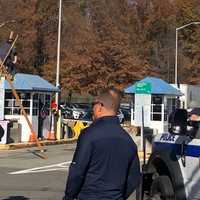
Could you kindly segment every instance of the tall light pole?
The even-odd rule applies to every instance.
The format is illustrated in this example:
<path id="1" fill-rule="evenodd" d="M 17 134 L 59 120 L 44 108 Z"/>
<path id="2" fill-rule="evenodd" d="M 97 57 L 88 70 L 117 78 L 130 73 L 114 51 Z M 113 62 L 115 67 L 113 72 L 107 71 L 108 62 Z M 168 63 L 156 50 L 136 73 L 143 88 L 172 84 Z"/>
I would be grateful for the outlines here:
<path id="1" fill-rule="evenodd" d="M 60 66 L 60 49 L 61 33 L 61 25 L 62 9 L 62 0 L 59 0 L 59 14 L 58 29 L 58 34 L 57 49 L 57 61 L 56 76 L 56 86 L 59 90 L 60 88 L 59 80 Z M 59 102 L 59 92 L 57 92 L 56 95 L 56 103 L 58 106 Z"/>
<path id="2" fill-rule="evenodd" d="M 178 88 L 178 69 L 177 65 L 178 61 L 178 31 L 187 27 L 191 25 L 195 25 L 200 24 L 200 22 L 192 22 L 187 24 L 186 24 L 180 27 L 176 28 L 176 43 L 175 58 L 175 84 Z"/>
<path id="3" fill-rule="evenodd" d="M 60 49 L 61 33 L 61 23 L 62 19 L 61 21 L 62 13 L 62 0 L 59 0 L 59 11 L 58 30 L 58 34 L 57 51 L 57 61 L 56 78 L 56 85 L 57 89 L 61 90 L 60 89 L 59 79 L 60 67 Z M 56 100 L 55 98 L 56 102 L 58 111 L 58 115 L 56 129 L 56 136 L 57 140 L 60 140 L 61 136 L 61 111 L 59 109 L 59 98 L 60 94 L 59 96 L 60 91 L 56 92 Z"/>

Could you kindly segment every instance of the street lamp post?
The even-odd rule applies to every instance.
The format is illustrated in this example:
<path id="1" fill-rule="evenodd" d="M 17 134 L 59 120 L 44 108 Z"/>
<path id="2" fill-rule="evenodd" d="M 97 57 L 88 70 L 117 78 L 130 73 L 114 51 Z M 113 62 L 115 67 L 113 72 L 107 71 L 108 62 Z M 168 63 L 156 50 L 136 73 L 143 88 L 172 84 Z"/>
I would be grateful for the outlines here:
<path id="1" fill-rule="evenodd" d="M 56 86 L 59 90 L 60 88 L 59 80 L 60 64 L 60 49 L 61 33 L 61 24 L 62 8 L 62 0 L 60 0 L 59 3 L 59 14 L 58 29 L 58 35 L 57 50 L 57 61 L 56 76 Z M 59 102 L 59 92 L 57 92 L 56 95 L 56 103 L 58 106 Z"/>
<path id="2" fill-rule="evenodd" d="M 176 43 L 175 58 L 175 84 L 178 88 L 178 69 L 177 65 L 178 61 L 178 31 L 187 27 L 191 25 L 195 25 L 200 24 L 200 22 L 192 22 L 187 24 L 186 24 L 180 27 L 176 28 Z"/>
<path id="3" fill-rule="evenodd" d="M 59 98 L 60 94 L 59 96 L 60 90 L 59 78 L 60 66 L 60 50 L 61 34 L 61 25 L 62 9 L 62 0 L 59 0 L 59 13 L 58 30 L 58 34 L 57 51 L 57 61 L 56 78 L 56 85 L 57 89 L 59 89 L 58 93 L 57 91 L 56 94 L 56 99 L 55 99 L 56 101 L 58 112 L 57 124 L 56 129 L 56 137 L 59 141 L 61 138 L 61 110 L 59 108 Z"/>

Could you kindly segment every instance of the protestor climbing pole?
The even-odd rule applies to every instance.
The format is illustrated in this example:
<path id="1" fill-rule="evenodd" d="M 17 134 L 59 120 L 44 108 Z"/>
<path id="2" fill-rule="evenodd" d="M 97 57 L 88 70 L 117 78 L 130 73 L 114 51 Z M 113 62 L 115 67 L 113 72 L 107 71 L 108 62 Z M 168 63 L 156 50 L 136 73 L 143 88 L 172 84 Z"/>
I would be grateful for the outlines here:
<path id="1" fill-rule="evenodd" d="M 41 152 L 36 154 L 40 155 L 38 156 L 44 159 L 47 159 L 47 155 L 45 153 L 44 155 L 44 150 L 41 145 L 38 139 L 37 138 L 36 134 L 31 123 L 23 106 L 19 97 L 19 96 L 16 91 L 12 82 L 13 78 L 11 74 L 9 73 L 4 65 L 4 64 L 6 60 L 13 48 L 18 38 L 18 35 L 17 35 L 14 40 L 3 61 L 0 60 L 0 75 L 5 76 L 5 78 L 8 82 L 10 87 L 11 87 L 12 92 L 16 99 L 17 104 L 19 105 L 23 115 L 25 118 L 25 119 L 28 124 L 29 128 L 30 128 L 32 137 L 34 138 L 37 145 L 40 151 Z"/>

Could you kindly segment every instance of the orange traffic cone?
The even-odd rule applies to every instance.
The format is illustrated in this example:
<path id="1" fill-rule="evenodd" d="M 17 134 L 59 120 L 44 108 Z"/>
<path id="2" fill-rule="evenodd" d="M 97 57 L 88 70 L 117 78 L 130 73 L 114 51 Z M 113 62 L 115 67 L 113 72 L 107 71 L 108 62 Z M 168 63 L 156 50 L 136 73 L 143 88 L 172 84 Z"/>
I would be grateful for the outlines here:
<path id="1" fill-rule="evenodd" d="M 54 126 L 54 115 L 52 112 L 51 119 L 51 127 L 49 132 L 48 133 L 47 140 L 56 140 Z"/>
<path id="2" fill-rule="evenodd" d="M 35 133 L 31 133 L 29 137 L 29 142 L 36 142 L 36 137 Z"/>

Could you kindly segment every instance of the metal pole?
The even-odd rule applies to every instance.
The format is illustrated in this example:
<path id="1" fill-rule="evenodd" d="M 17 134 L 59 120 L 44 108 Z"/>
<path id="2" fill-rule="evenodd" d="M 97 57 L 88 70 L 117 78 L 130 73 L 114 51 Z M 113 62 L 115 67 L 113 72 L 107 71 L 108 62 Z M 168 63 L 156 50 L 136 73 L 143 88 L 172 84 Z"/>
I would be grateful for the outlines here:
<path id="1" fill-rule="evenodd" d="M 144 132 L 144 108 L 142 105 L 142 127 L 141 131 L 142 143 L 143 159 L 143 165 L 147 164 L 146 163 L 145 160 L 146 162 L 146 140 Z"/>
<path id="2" fill-rule="evenodd" d="M 59 90 L 60 83 L 59 85 L 59 80 L 60 64 L 60 48 L 61 32 L 61 24 L 62 8 L 62 0 L 60 0 L 59 3 L 59 14 L 58 29 L 58 35 L 57 50 L 57 63 L 56 78 L 56 86 Z M 56 103 L 58 106 L 59 100 L 59 94 L 57 91 L 56 96 Z"/>
<path id="3" fill-rule="evenodd" d="M 177 88 L 179 87 L 178 80 L 178 65 L 177 67 L 178 63 L 177 65 L 178 61 L 178 30 L 180 30 L 192 25 L 199 25 L 200 23 L 200 22 L 196 21 L 198 22 L 192 22 L 184 25 L 180 27 L 176 28 L 176 43 L 175 58 L 175 84 L 177 87 Z"/>
<path id="4" fill-rule="evenodd" d="M 178 70 L 177 65 L 178 57 L 177 53 L 178 55 L 178 29 L 176 29 L 176 43 L 175 58 L 175 84 L 177 87 L 178 89 Z"/>
<path id="5" fill-rule="evenodd" d="M 144 148 L 144 108 L 145 107 L 141 106 L 141 151 L 145 150 L 144 149 L 143 146 Z"/>

